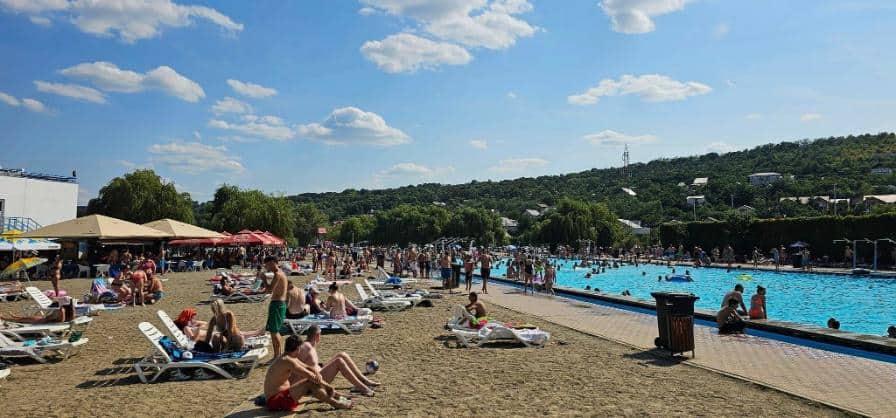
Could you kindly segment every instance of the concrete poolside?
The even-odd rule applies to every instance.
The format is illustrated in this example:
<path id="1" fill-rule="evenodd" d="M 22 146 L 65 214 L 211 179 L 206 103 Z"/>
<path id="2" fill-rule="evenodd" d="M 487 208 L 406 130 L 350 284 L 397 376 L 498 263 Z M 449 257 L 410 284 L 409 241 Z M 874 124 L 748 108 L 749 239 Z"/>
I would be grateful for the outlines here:
<path id="1" fill-rule="evenodd" d="M 720 336 L 713 327 L 697 324 L 695 328 L 696 358 L 684 360 L 689 364 L 743 379 L 852 412 L 872 416 L 896 416 L 896 403 L 892 402 L 896 394 L 896 364 L 838 353 L 756 336 Z M 491 293 L 483 296 L 486 301 L 513 310 L 533 315 L 550 322 L 662 355 L 654 346 L 654 339 L 657 335 L 656 316 L 618 307 L 587 303 L 560 297 L 523 295 L 518 288 L 491 282 Z"/>

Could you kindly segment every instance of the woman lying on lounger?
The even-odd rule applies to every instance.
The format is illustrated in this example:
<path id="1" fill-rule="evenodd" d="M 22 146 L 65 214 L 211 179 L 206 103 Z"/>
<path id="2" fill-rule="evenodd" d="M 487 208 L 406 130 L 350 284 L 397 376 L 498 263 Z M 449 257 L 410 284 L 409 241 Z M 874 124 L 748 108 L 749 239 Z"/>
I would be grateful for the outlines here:
<path id="1" fill-rule="evenodd" d="M 193 308 L 185 308 L 174 321 L 175 325 L 192 341 L 196 341 L 205 340 L 205 338 L 208 326 L 208 322 L 196 320 L 197 311 Z"/>
<path id="2" fill-rule="evenodd" d="M 6 321 L 24 324 L 41 324 L 62 323 L 71 321 L 75 319 L 75 311 L 74 307 L 71 303 L 55 309 L 49 310 L 43 314 L 39 314 L 28 316 L 20 316 L 12 314 L 6 315 L 0 313 L 0 319 Z"/>

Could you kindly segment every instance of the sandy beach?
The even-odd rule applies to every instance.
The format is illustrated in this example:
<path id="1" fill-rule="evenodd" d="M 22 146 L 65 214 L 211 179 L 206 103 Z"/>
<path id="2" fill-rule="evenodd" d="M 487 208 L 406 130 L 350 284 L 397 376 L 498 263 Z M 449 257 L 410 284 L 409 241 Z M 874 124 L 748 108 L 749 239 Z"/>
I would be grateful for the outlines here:
<path id="1" fill-rule="evenodd" d="M 653 416 L 840 416 L 839 411 L 714 373 L 646 355 L 633 349 L 491 305 L 490 317 L 534 324 L 553 333 L 551 342 L 543 349 L 506 348 L 460 349 L 442 328 L 454 305 L 467 299 L 458 294 L 435 301 L 434 307 L 421 307 L 398 313 L 375 313 L 386 321 L 383 329 L 369 329 L 358 335 L 325 334 L 319 350 L 323 359 L 344 350 L 360 363 L 375 357 L 382 366 L 376 377 L 386 388 L 374 398 L 358 398 L 354 410 L 336 412 L 319 403 L 308 403 L 305 412 L 351 416 L 471 416 L 484 414 L 506 416 L 572 415 Z M 140 383 L 130 364 L 151 351 L 148 342 L 135 327 L 141 320 L 158 324 L 155 311 L 162 308 L 174 316 L 185 306 L 197 306 L 201 317 L 211 315 L 208 307 L 198 303 L 208 298 L 210 272 L 167 274 L 166 297 L 159 305 L 103 312 L 95 318 L 86 335 L 91 341 L 78 355 L 60 363 L 41 365 L 23 361 L 12 367 L 12 376 L 0 382 L 0 399 L 6 416 L 224 416 L 260 393 L 265 368 L 255 369 L 246 379 Z M 266 304 L 231 304 L 243 330 L 263 326 Z M 79 296 L 89 290 L 89 279 L 64 280 L 63 288 Z M 17 314 L 28 301 L 0 304 L 0 312 Z M 348 382 L 340 378 L 335 381 L 336 387 L 348 389 Z M 290 277 L 296 283 L 305 283 L 311 277 Z M 248 416 L 261 411 L 250 409 L 241 415 Z M 36 282 L 43 290 L 49 283 Z M 354 288 L 345 291 L 354 298 Z"/>

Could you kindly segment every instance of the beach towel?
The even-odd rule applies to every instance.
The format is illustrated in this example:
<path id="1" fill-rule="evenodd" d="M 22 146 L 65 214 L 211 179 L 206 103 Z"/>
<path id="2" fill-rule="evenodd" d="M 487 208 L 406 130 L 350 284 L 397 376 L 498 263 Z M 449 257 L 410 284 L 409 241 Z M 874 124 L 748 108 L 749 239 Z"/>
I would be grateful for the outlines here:
<path id="1" fill-rule="evenodd" d="M 167 337 L 162 337 L 158 342 L 174 361 L 188 361 L 205 362 L 223 359 L 238 358 L 243 357 L 248 351 L 239 351 L 215 353 L 186 350 L 181 348 L 173 341 Z"/>

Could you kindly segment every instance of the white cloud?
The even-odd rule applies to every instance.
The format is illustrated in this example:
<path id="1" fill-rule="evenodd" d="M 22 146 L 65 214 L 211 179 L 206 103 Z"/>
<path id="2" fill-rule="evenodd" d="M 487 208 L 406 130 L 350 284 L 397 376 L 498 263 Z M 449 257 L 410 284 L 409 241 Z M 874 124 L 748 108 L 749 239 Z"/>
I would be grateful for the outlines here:
<path id="1" fill-rule="evenodd" d="M 818 113 L 813 113 L 809 112 L 811 113 L 805 113 L 800 116 L 800 121 L 804 122 L 808 122 L 818 120 L 822 118 L 822 115 Z"/>
<path id="2" fill-rule="evenodd" d="M 713 90 L 710 86 L 695 81 L 681 82 L 664 75 L 657 74 L 639 75 L 623 75 L 619 80 L 603 79 L 596 87 L 592 87 L 580 94 L 567 96 L 568 103 L 576 105 L 585 105 L 596 104 L 601 97 L 614 96 L 635 95 L 648 102 L 680 101 L 692 96 L 707 94 Z"/>
<path id="3" fill-rule="evenodd" d="M 382 187 L 387 183 L 391 184 L 426 181 L 429 181 L 451 173 L 455 170 L 453 166 L 445 166 L 438 168 L 433 168 L 419 164 L 410 162 L 406 162 L 396 164 L 384 170 L 375 173 L 372 177 L 374 187 Z"/>
<path id="4" fill-rule="evenodd" d="M 41 113 L 48 112 L 48 110 L 43 103 L 34 99 L 28 98 L 22 98 L 22 105 L 28 109 L 34 112 Z"/>
<path id="5" fill-rule="evenodd" d="M 599 5 L 611 19 L 612 29 L 617 32 L 628 34 L 640 34 L 655 31 L 655 24 L 651 18 L 681 10 L 682 10 L 688 0 L 602 0 Z"/>
<path id="6" fill-rule="evenodd" d="M 261 86 L 261 85 L 249 82 L 244 82 L 233 79 L 228 79 L 227 83 L 238 94 L 252 98 L 263 98 L 273 96 L 279 93 L 276 89 Z"/>
<path id="7" fill-rule="evenodd" d="M 49 109 L 40 101 L 30 98 L 22 98 L 21 100 L 13 96 L 3 92 L 0 92 L 0 101 L 10 106 L 15 107 L 22 106 L 33 112 L 40 113 L 49 113 Z"/>
<path id="8" fill-rule="evenodd" d="M 434 170 L 428 167 L 419 164 L 407 162 L 409 163 L 402 163 L 396 164 L 386 170 L 382 171 L 382 174 L 392 176 L 409 176 L 427 177 L 433 175 Z"/>
<path id="9" fill-rule="evenodd" d="M 209 121 L 208 126 L 213 128 L 232 131 L 245 135 L 281 141 L 290 140 L 296 136 L 296 132 L 289 127 L 284 125 L 280 119 L 275 117 L 264 117 L 260 118 L 254 115 L 244 115 L 242 123 L 235 123 L 217 119 L 213 119 Z"/>
<path id="10" fill-rule="evenodd" d="M 363 16 L 367 16 L 377 13 L 376 9 L 369 7 L 364 7 L 358 10 L 358 14 L 362 15 Z"/>
<path id="11" fill-rule="evenodd" d="M 518 97 L 515 92 L 511 91 L 509 91 L 506 96 L 507 96 L 507 98 L 514 100 Z"/>
<path id="12" fill-rule="evenodd" d="M 444 65 L 464 65 L 471 61 L 472 57 L 466 49 L 451 43 L 437 42 L 408 33 L 401 33 L 391 35 L 380 41 L 366 41 L 360 49 L 363 56 L 375 64 L 382 70 L 389 73 L 412 73 L 422 68 L 427 69 L 434 69 Z"/>
<path id="13" fill-rule="evenodd" d="M 330 144 L 358 144 L 384 146 L 391 146 L 409 143 L 412 139 L 400 130 L 389 126 L 382 117 L 375 113 L 366 111 L 353 107 L 336 108 L 322 123 L 314 123 L 298 126 L 298 132 L 303 136 Z"/>
<path id="14" fill-rule="evenodd" d="M 251 113 L 253 110 L 249 104 L 230 97 L 225 97 L 225 98 L 216 102 L 211 109 L 213 113 L 217 114 L 232 113 L 236 113 L 240 114 L 245 113 Z"/>
<path id="15" fill-rule="evenodd" d="M 13 96 L 5 93 L 4 92 L 0 92 L 0 102 L 3 102 L 10 106 L 16 107 L 21 105 L 19 104 L 21 104 L 19 100 Z"/>
<path id="16" fill-rule="evenodd" d="M 711 153 L 725 154 L 726 153 L 737 151 L 738 148 L 734 145 L 719 141 L 710 143 L 706 147 L 706 152 Z"/>
<path id="17" fill-rule="evenodd" d="M 758 120 L 763 118 L 763 115 L 759 113 L 750 113 L 746 115 L 745 114 L 745 118 L 749 120 Z"/>
<path id="18" fill-rule="evenodd" d="M 98 90 L 88 87 L 72 84 L 54 83 L 37 80 L 39 81 L 33 81 L 38 91 L 53 94 L 59 95 L 79 100 L 93 103 L 104 104 L 107 102 L 104 94 Z"/>
<path id="19" fill-rule="evenodd" d="M 246 171 L 237 156 L 230 155 L 226 147 L 222 146 L 211 146 L 196 142 L 171 142 L 166 144 L 153 144 L 148 149 L 151 161 L 165 165 L 175 171 L 190 174 L 198 174 L 210 171 L 219 172 L 226 172 L 230 174 L 239 174 Z"/>
<path id="20" fill-rule="evenodd" d="M 549 161 L 539 158 L 513 158 L 511 159 L 500 159 L 496 165 L 489 167 L 490 172 L 491 171 L 502 173 L 513 173 L 524 172 L 543 167 L 549 164 Z"/>
<path id="21" fill-rule="evenodd" d="M 718 23 L 713 29 L 713 38 L 718 40 L 726 36 L 730 31 L 730 26 L 726 23 Z"/>
<path id="22" fill-rule="evenodd" d="M 475 140 L 470 140 L 469 143 L 472 147 L 482 150 L 484 150 L 488 148 L 488 144 L 486 140 L 485 140 L 473 139 Z"/>
<path id="23" fill-rule="evenodd" d="M 734 80 L 726 79 L 725 82 L 728 87 L 732 87 L 732 88 L 736 87 L 736 82 L 732 81 Z"/>
<path id="24" fill-rule="evenodd" d="M 434 69 L 440 64 L 462 65 L 470 62 L 472 58 L 467 50 L 455 44 L 460 44 L 470 48 L 503 49 L 513 46 L 519 38 L 532 36 L 540 29 L 515 16 L 531 11 L 533 7 L 528 0 L 435 0 L 431 1 L 411 0 L 360 0 L 365 6 L 363 14 L 369 14 L 376 10 L 396 16 L 410 18 L 418 24 L 414 31 L 446 42 L 427 40 L 421 36 L 405 34 L 412 37 L 394 38 L 398 33 L 380 41 L 368 41 L 361 50 L 367 58 L 375 62 L 386 72 L 406 72 L 422 68 Z M 372 58 L 373 54 L 382 49 L 395 49 L 400 47 L 402 51 L 391 51 L 387 56 L 389 62 L 401 62 L 400 56 L 411 55 L 411 62 L 422 61 L 420 57 L 436 54 L 443 58 L 434 65 L 413 66 L 411 70 L 391 70 L 380 62 L 385 60 Z"/>
<path id="25" fill-rule="evenodd" d="M 29 19 L 33 24 L 46 27 L 52 26 L 52 22 L 49 18 L 42 16 L 30 16 Z"/>
<path id="26" fill-rule="evenodd" d="M 657 141 L 657 137 L 653 135 L 628 135 L 618 132 L 610 130 L 605 130 L 597 133 L 586 135 L 582 138 L 594 145 L 607 146 L 618 146 L 630 144 L 637 144 L 652 143 Z"/>
<path id="27" fill-rule="evenodd" d="M 87 80 L 100 89 L 111 92 L 128 93 L 134 93 L 152 89 L 160 90 L 171 96 L 190 102 L 196 102 L 205 97 L 205 92 L 199 84 L 180 74 L 170 67 L 166 66 L 160 66 L 144 74 L 133 71 L 121 69 L 113 63 L 100 61 L 91 63 L 83 63 L 58 71 L 64 76 Z"/>
<path id="28" fill-rule="evenodd" d="M 103 37 L 114 36 L 127 43 L 133 43 L 139 40 L 157 37 L 165 27 L 184 27 L 192 25 L 195 19 L 206 20 L 232 33 L 241 31 L 244 27 L 210 7 L 179 4 L 169 0 L 0 0 L 0 6 L 9 12 L 27 14 L 32 22 L 39 25 L 47 25 L 53 20 L 66 21 L 70 22 L 83 32 Z"/>

